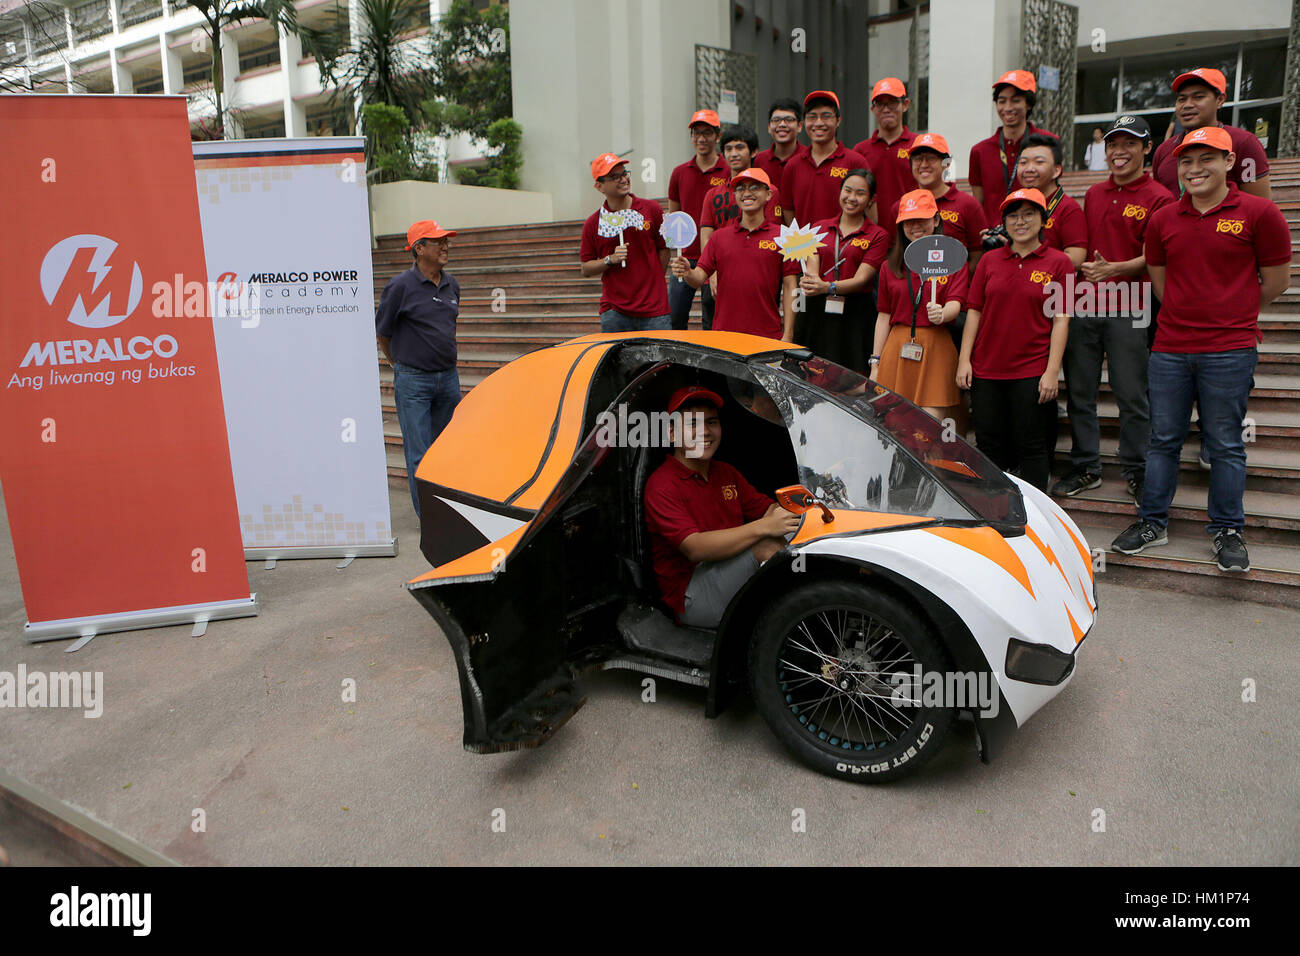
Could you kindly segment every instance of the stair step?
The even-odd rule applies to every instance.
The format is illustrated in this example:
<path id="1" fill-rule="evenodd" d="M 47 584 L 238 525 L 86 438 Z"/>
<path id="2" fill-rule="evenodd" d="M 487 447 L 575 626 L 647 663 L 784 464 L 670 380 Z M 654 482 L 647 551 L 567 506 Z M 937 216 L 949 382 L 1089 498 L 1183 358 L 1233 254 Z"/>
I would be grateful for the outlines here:
<path id="1" fill-rule="evenodd" d="M 1269 540 L 1300 545 L 1300 495 L 1256 491 L 1248 489 L 1242 497 L 1247 527 L 1269 531 Z M 1136 515 L 1136 507 L 1123 482 L 1116 479 L 1104 479 L 1101 486 L 1068 499 L 1056 499 L 1070 512 L 1085 512 L 1126 515 Z M 1170 510 L 1171 519 L 1202 524 L 1207 523 L 1206 505 L 1207 489 L 1180 482 Z"/>

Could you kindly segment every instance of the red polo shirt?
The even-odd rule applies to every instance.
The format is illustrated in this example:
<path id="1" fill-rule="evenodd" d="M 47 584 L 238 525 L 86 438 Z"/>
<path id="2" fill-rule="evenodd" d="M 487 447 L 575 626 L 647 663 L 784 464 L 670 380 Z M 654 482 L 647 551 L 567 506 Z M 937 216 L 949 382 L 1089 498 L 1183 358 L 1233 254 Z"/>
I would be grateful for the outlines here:
<path id="1" fill-rule="evenodd" d="M 853 150 L 865 158 L 876 179 L 877 192 L 876 196 L 878 223 L 889 236 L 893 237 L 895 220 L 892 212 L 905 193 L 918 188 L 913 177 L 910 164 L 910 148 L 917 134 L 904 126 L 900 135 L 893 143 L 886 143 L 881 137 L 878 129 L 871 137 L 854 146 Z"/>
<path id="2" fill-rule="evenodd" d="M 1228 132 L 1232 142 L 1235 161 L 1228 173 L 1229 181 L 1241 186 L 1243 173 L 1252 169 L 1253 181 L 1261 178 L 1269 173 L 1269 164 L 1259 140 L 1249 131 L 1223 123 L 1222 128 Z M 1176 198 L 1183 194 L 1177 171 L 1178 161 L 1172 151 L 1179 145 L 1188 130 L 1183 133 L 1161 143 L 1156 148 L 1152 157 L 1152 171 L 1155 179 Z"/>
<path id="3" fill-rule="evenodd" d="M 763 170 L 768 176 L 774 188 L 778 189 L 782 188 L 782 179 L 785 167 L 790 160 L 797 156 L 808 152 L 808 147 L 796 141 L 796 149 L 785 161 L 776 156 L 774 150 L 770 148 L 761 151 L 754 157 L 752 165 Z"/>
<path id="4" fill-rule="evenodd" d="M 740 220 L 714 231 L 697 265 L 708 275 L 718 274 L 713 330 L 743 332 L 780 339 L 784 329 L 778 308 L 784 275 L 800 275 L 802 269 L 795 260 L 785 261 L 775 241 L 780 233 L 780 227 L 766 220 L 754 231 L 746 230 Z"/>
<path id="5" fill-rule="evenodd" d="M 1085 196 L 1084 208 L 1089 236 L 1088 259 L 1092 259 L 1097 250 L 1109 262 L 1122 262 L 1142 256 L 1144 237 L 1152 215 L 1159 208 L 1174 201 L 1170 192 L 1144 172 L 1136 181 L 1116 186 L 1113 176 L 1090 187 Z M 1135 281 L 1146 281 L 1148 277 L 1145 268 L 1141 274 L 1129 278 Z"/>
<path id="6" fill-rule="evenodd" d="M 1063 251 L 1066 248 L 1075 246 L 1088 249 L 1089 236 L 1086 217 L 1082 208 L 1077 201 L 1068 195 L 1062 194 L 1051 214 L 1044 224 L 1044 240 L 1049 247 Z"/>
<path id="7" fill-rule="evenodd" d="M 856 168 L 870 168 L 866 158 L 837 142 L 835 151 L 819 164 L 814 164 L 811 151 L 791 158 L 783 174 L 783 191 L 786 203 L 794 219 L 804 224 L 840 215 L 839 195 L 848 172 Z"/>
<path id="8" fill-rule="evenodd" d="M 733 191 L 729 185 L 713 187 L 704 197 L 699 224 L 700 228 L 707 227 L 716 229 L 740 219 L 741 211 Z M 771 190 L 771 197 L 764 208 L 765 218 L 779 226 L 782 221 L 782 212 L 779 190 L 773 186 Z"/>
<path id="9" fill-rule="evenodd" d="M 981 231 L 987 227 L 982 207 L 972 196 L 949 184 L 948 189 L 936 202 L 943 225 L 944 234 L 958 239 L 969 250 L 982 251 Z M 896 222 L 899 202 L 895 202 L 890 211 L 890 219 Z"/>
<path id="10" fill-rule="evenodd" d="M 888 237 L 882 228 L 868 219 L 855 232 L 845 235 L 840 232 L 839 224 L 841 216 L 815 222 L 814 227 L 826 233 L 822 246 L 818 249 L 820 276 L 824 281 L 843 281 L 853 278 L 864 261 L 879 272 L 888 254 Z M 831 265 L 836 262 L 837 237 L 840 263 L 835 273 L 830 271 Z"/>
<path id="11" fill-rule="evenodd" d="M 1006 380 L 1039 377 L 1046 371 L 1054 316 L 1046 314 L 1050 284 L 1055 283 L 1063 300 L 1066 280 L 1075 270 L 1065 253 L 1043 244 L 1023 258 L 1013 253 L 1009 245 L 988 252 L 979 260 L 966 302 L 967 308 L 981 313 L 972 356 L 972 372 L 978 378 Z"/>
<path id="12" fill-rule="evenodd" d="M 999 206 L 1008 193 L 1019 187 L 1016 172 L 1019 149 L 1023 138 L 1005 143 L 1005 169 L 1000 142 L 1002 131 L 1000 127 L 992 136 L 975 144 L 970 151 L 968 181 L 972 187 L 980 186 L 984 191 L 983 209 L 987 223 L 997 223 L 1001 221 Z M 1034 132 L 1053 134 L 1028 122 L 1025 135 Z M 1010 190 L 1006 187 L 1006 170 L 1012 177 Z"/>
<path id="13" fill-rule="evenodd" d="M 699 226 L 704 198 L 707 192 L 714 187 L 728 184 L 731 178 L 729 168 L 719 154 L 716 164 L 708 170 L 701 171 L 694 157 L 674 168 L 670 177 L 668 196 L 670 200 L 678 203 L 681 210 L 687 212 Z M 693 244 L 681 252 L 684 258 L 697 259 L 700 253 L 698 238 Z"/>
<path id="14" fill-rule="evenodd" d="M 627 267 L 615 265 L 601 275 L 602 290 L 600 312 L 612 309 L 630 317 L 645 318 L 670 314 L 663 269 L 658 250 L 666 248 L 660 229 L 663 219 L 662 209 L 657 202 L 633 196 L 631 208 L 643 216 L 641 228 L 624 231 L 624 239 L 628 247 Z M 591 261 L 612 254 L 618 244 L 617 237 L 603 237 L 598 234 L 600 209 L 587 219 L 582 230 L 580 244 L 580 261 Z M 602 210 L 609 210 L 608 202 L 602 202 Z"/>
<path id="15" fill-rule="evenodd" d="M 920 303 L 916 310 L 916 323 L 918 327 L 931 326 L 925 305 L 930 302 L 932 293 L 929 280 L 921 277 L 914 272 L 910 273 L 912 293 L 909 298 L 907 276 L 897 278 L 887 266 L 881 270 L 878 282 L 878 311 L 890 315 L 890 324 L 911 325 L 912 313 L 916 293 L 922 292 Z M 938 288 L 936 302 L 942 306 L 953 300 L 964 305 L 968 287 L 968 269 L 962 268 L 958 272 L 936 279 Z"/>
<path id="16" fill-rule="evenodd" d="M 1203 215 L 1195 210 L 1188 195 L 1153 212 L 1144 240 L 1147 265 L 1166 267 L 1165 288 L 1153 350 L 1162 352 L 1189 353 L 1215 352 L 1254 347 L 1262 338 L 1258 325 L 1260 302 L 1259 267 L 1287 264 L 1292 258 L 1289 226 L 1275 203 L 1241 191 L 1231 182 L 1224 202 Z"/>
<path id="17" fill-rule="evenodd" d="M 648 479 L 645 490 L 645 516 L 651 539 L 652 561 L 663 600 L 679 618 L 683 612 L 685 594 L 696 565 L 680 552 L 681 543 L 692 534 L 733 528 L 762 517 L 774 501 L 753 488 L 738 470 L 724 461 L 710 461 L 707 478 L 693 471 L 670 454 Z"/>

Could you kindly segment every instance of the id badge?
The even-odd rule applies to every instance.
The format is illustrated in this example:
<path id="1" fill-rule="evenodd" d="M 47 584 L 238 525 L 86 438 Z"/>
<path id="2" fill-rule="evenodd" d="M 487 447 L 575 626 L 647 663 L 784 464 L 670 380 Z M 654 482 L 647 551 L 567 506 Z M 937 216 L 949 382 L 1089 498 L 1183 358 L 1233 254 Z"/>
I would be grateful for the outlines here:
<path id="1" fill-rule="evenodd" d="M 923 354 L 923 348 L 920 344 L 913 342 L 909 342 L 901 347 L 900 352 L 900 357 L 907 360 L 920 361 Z"/>
<path id="2" fill-rule="evenodd" d="M 840 295 L 828 295 L 826 299 L 824 312 L 828 314 L 843 314 L 845 298 Z"/>

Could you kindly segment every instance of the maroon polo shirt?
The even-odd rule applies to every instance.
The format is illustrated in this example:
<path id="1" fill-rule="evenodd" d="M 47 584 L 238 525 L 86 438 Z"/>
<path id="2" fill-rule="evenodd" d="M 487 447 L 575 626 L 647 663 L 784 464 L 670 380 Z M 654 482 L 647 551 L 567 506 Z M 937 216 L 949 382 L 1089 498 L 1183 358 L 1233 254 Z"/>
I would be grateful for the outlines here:
<path id="1" fill-rule="evenodd" d="M 1223 123 L 1220 127 L 1228 132 L 1232 142 L 1235 159 L 1233 166 L 1228 172 L 1228 180 L 1241 187 L 1243 172 L 1253 168 L 1253 180 L 1258 180 L 1269 173 L 1269 164 L 1264 151 L 1257 137 L 1249 131 Z M 1172 152 L 1181 142 L 1187 130 L 1175 137 L 1164 141 L 1157 146 L 1152 156 L 1152 172 L 1155 179 L 1175 197 L 1182 195 L 1182 187 L 1178 175 L 1178 160 Z"/>
<path id="2" fill-rule="evenodd" d="M 796 149 L 785 161 L 777 157 L 773 149 L 769 148 L 761 151 L 754 157 L 752 165 L 763 170 L 768 176 L 774 188 L 778 189 L 782 188 L 782 179 L 785 167 L 791 159 L 808 151 L 808 147 L 796 141 Z"/>
<path id="3" fill-rule="evenodd" d="M 739 220 L 742 212 L 730 185 L 712 187 L 704 197 L 699 224 L 700 228 L 707 227 L 715 229 Z M 775 186 L 771 190 L 771 197 L 764 208 L 765 218 L 779 226 L 782 221 L 782 210 L 779 191 Z"/>
<path id="4" fill-rule="evenodd" d="M 910 273 L 912 292 L 909 298 L 907 276 L 896 277 L 888 267 L 881 270 L 878 282 L 878 311 L 889 315 L 890 324 L 910 325 L 916 293 L 921 292 L 922 296 L 916 311 L 916 323 L 918 327 L 931 326 L 925 305 L 931 301 L 930 280 L 922 278 L 914 272 Z M 964 305 L 968 287 L 968 269 L 962 268 L 958 272 L 936 279 L 938 289 L 936 302 L 942 306 L 953 300 Z"/>
<path id="5" fill-rule="evenodd" d="M 765 220 L 756 230 L 746 230 L 740 220 L 714 231 L 697 265 L 708 275 L 718 275 L 713 330 L 742 332 L 779 339 L 783 333 L 783 322 L 778 309 L 784 276 L 801 274 L 801 268 L 795 260 L 784 261 L 776 241 L 781 227 Z"/>
<path id="6" fill-rule="evenodd" d="M 1044 224 L 1044 241 L 1052 248 L 1060 250 L 1075 246 L 1088 249 L 1089 236 L 1086 217 L 1082 208 L 1076 200 L 1063 193 Z"/>
<path id="7" fill-rule="evenodd" d="M 1098 251 L 1109 262 L 1124 262 L 1144 255 L 1143 246 L 1145 234 L 1153 212 L 1174 200 L 1170 192 L 1144 172 L 1135 181 L 1122 185 L 1116 185 L 1113 176 L 1090 187 L 1086 193 L 1084 207 L 1089 238 L 1088 259 L 1093 259 Z M 1145 269 L 1139 274 L 1128 278 L 1134 281 L 1146 281 L 1148 277 Z"/>
<path id="8" fill-rule="evenodd" d="M 1043 243 L 1023 258 L 1013 253 L 1009 245 L 987 252 L 979 261 L 966 301 L 967 308 L 981 313 L 971 361 L 973 373 L 978 378 L 1006 380 L 1039 377 L 1046 371 L 1054 316 L 1048 306 L 1049 284 L 1056 283 L 1063 300 L 1066 279 L 1074 273 L 1074 267 L 1066 254 Z"/>
<path id="9" fill-rule="evenodd" d="M 848 171 L 857 168 L 870 168 L 865 157 L 837 142 L 835 151 L 819 164 L 815 164 L 810 150 L 789 160 L 784 171 L 782 185 L 785 202 L 795 220 L 804 224 L 840 215 L 839 196 Z"/>
<path id="10" fill-rule="evenodd" d="M 980 186 L 984 193 L 983 207 L 986 223 L 997 223 L 1001 221 L 999 206 L 1007 194 L 1019 187 L 1016 171 L 1019 150 L 1023 138 L 1005 143 L 1005 169 L 1000 142 L 1002 131 L 1000 127 L 993 135 L 976 143 L 970 151 L 968 181 L 972 187 Z M 1035 132 L 1056 135 L 1029 122 L 1024 135 Z M 1007 169 L 1012 177 L 1010 191 L 1007 187 L 1006 176 Z"/>
<path id="11" fill-rule="evenodd" d="M 670 454 L 648 479 L 644 498 L 646 520 L 651 539 L 652 561 L 663 601 L 681 618 L 686 591 L 697 564 L 689 561 L 680 551 L 681 544 L 689 535 L 738 527 L 763 516 L 774 501 L 753 488 L 738 470 L 724 461 L 710 461 L 707 478 L 693 471 Z"/>
<path id="12" fill-rule="evenodd" d="M 1241 191 L 1231 182 L 1225 201 L 1204 214 L 1195 211 L 1189 194 L 1154 211 L 1144 237 L 1147 265 L 1166 267 L 1165 287 L 1153 350 L 1162 352 L 1203 353 L 1254 347 L 1262 338 L 1257 322 L 1260 306 L 1259 267 L 1287 264 L 1291 261 L 1290 231 L 1284 216 L 1273 202 Z"/>
<path id="13" fill-rule="evenodd" d="M 982 207 L 972 196 L 950 183 L 946 192 L 936 200 L 943 226 L 944 234 L 958 239 L 969 250 L 982 251 L 981 231 L 987 227 Z M 890 219 L 896 222 L 897 218 L 898 202 L 895 202 L 890 211 Z"/>
<path id="14" fill-rule="evenodd" d="M 886 143 L 881 137 L 878 129 L 871 137 L 855 145 L 852 149 L 865 158 L 876 179 L 876 199 L 879 224 L 889 236 L 893 236 L 895 220 L 893 214 L 902 195 L 917 188 L 910 166 L 910 148 L 917 134 L 904 126 L 900 135 L 893 143 Z"/>
<path id="15" fill-rule="evenodd" d="M 657 202 L 633 196 L 631 208 L 643 216 L 641 228 L 624 231 L 624 240 L 628 247 L 627 267 L 615 265 L 601 275 L 602 291 L 600 312 L 612 309 L 630 317 L 645 318 L 669 314 L 664 269 L 659 257 L 659 250 L 666 248 L 660 229 L 663 219 L 662 209 Z M 580 244 L 580 262 L 592 261 L 612 254 L 618 244 L 617 237 L 603 237 L 598 234 L 600 210 L 587 218 L 582 230 Z M 603 202 L 601 210 L 609 210 L 608 202 Z"/>
<path id="16" fill-rule="evenodd" d="M 863 225 L 850 234 L 842 234 L 839 227 L 840 216 L 815 222 L 814 228 L 826 232 L 823 244 L 817 251 L 819 259 L 820 278 L 826 281 L 843 281 L 853 278 L 864 261 L 879 272 L 888 254 L 888 237 L 882 228 L 868 219 L 864 219 Z M 837 237 L 838 238 L 840 265 L 834 273 L 829 271 L 836 258 Z M 870 285 L 863 292 L 870 291 Z"/>
<path id="17" fill-rule="evenodd" d="M 694 157 L 674 168 L 670 177 L 668 196 L 670 200 L 678 203 L 681 210 L 687 212 L 699 226 L 704 198 L 711 188 L 728 184 L 731 178 L 729 168 L 720 155 L 715 164 L 710 170 L 701 171 Z M 697 259 L 701 253 L 698 239 L 680 253 L 687 259 Z"/>

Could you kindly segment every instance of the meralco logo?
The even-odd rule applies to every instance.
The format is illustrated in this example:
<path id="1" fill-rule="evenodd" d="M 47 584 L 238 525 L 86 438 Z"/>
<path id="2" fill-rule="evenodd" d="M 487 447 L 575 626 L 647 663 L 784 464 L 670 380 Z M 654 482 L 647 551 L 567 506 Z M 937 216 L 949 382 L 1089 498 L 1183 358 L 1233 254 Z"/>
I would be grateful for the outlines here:
<path id="1" fill-rule="evenodd" d="M 114 241 L 99 235 L 83 234 L 68 237 L 53 245 L 45 256 L 40 269 L 40 285 L 46 301 L 70 323 L 87 328 L 100 329 L 115 325 L 125 320 L 139 306 L 143 291 L 143 277 L 137 262 L 123 263 L 121 256 L 110 264 L 119 245 Z"/>

